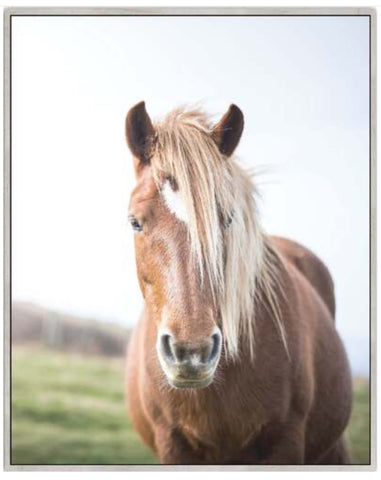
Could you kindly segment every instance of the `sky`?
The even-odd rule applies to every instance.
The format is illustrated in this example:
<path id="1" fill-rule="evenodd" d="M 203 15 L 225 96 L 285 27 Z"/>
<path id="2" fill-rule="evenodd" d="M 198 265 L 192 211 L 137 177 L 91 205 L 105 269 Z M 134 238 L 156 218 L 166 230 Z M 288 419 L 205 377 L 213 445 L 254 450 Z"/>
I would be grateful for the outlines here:
<path id="1" fill-rule="evenodd" d="M 347 348 L 354 375 L 367 375 L 369 350 L 369 40 L 368 17 L 12 17 L 12 284 L 13 300 L 31 301 L 61 311 L 117 322 L 127 326 L 135 325 L 142 307 L 142 299 L 136 277 L 132 232 L 127 221 L 127 207 L 134 180 L 131 156 L 125 142 L 124 121 L 128 108 L 145 99 L 147 110 L 155 120 L 180 104 L 200 104 L 217 119 L 235 102 L 245 114 L 245 129 L 236 153 L 244 166 L 259 171 L 256 180 L 261 196 L 259 204 L 262 222 L 268 233 L 289 237 L 312 249 L 329 267 L 335 282 L 338 328 Z"/>

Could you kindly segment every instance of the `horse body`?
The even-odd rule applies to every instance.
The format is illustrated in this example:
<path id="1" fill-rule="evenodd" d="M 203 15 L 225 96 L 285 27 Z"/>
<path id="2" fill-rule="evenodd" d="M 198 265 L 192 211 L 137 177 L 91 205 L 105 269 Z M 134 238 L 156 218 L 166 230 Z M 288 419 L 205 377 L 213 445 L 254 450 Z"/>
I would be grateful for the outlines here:
<path id="1" fill-rule="evenodd" d="M 285 296 L 288 300 L 286 308 L 282 311 L 292 355 L 291 363 L 287 357 L 274 324 L 270 322 L 266 311 L 259 312 L 257 319 L 258 337 L 262 338 L 257 346 L 255 363 L 248 361 L 248 352 L 237 362 L 229 364 L 221 361 L 219 376 L 214 384 L 202 390 L 182 391 L 163 387 L 162 372 L 156 356 L 148 353 L 154 351 L 156 334 L 154 325 L 148 311 L 144 311 L 130 344 L 128 364 L 128 394 L 130 415 L 135 426 L 149 447 L 158 454 L 163 463 L 181 464 L 196 463 L 267 463 L 271 464 L 330 463 L 329 452 L 340 463 L 346 460 L 344 451 L 336 458 L 343 432 L 349 417 L 351 396 L 350 375 L 345 353 L 335 328 L 329 307 L 333 292 L 326 299 L 319 296 L 319 287 L 314 286 L 285 247 L 287 270 L 282 273 L 287 277 Z M 298 254 L 304 253 L 306 263 L 317 264 L 312 276 L 323 287 L 332 282 L 323 264 L 302 247 L 297 246 Z M 275 239 L 279 249 L 284 244 L 291 247 L 286 239 Z"/>
<path id="2" fill-rule="evenodd" d="M 238 331 L 237 356 L 229 356 L 229 345 L 220 346 L 213 319 L 218 317 L 218 308 L 213 308 L 211 280 L 206 277 L 202 290 L 192 262 L 185 226 L 166 211 L 148 163 L 143 165 L 142 159 L 148 157 L 146 150 L 140 152 L 132 142 L 148 136 L 135 131 L 127 131 L 127 138 L 135 157 L 138 185 L 132 196 L 131 207 L 140 221 L 155 217 L 156 233 L 150 233 L 147 226 L 146 238 L 136 235 L 136 246 L 139 281 L 146 300 L 145 307 L 130 343 L 127 362 L 127 396 L 130 415 L 134 426 L 145 442 L 158 456 L 163 464 L 340 464 L 348 462 L 342 436 L 350 415 L 351 401 L 351 379 L 346 355 L 334 323 L 335 304 L 332 280 L 326 267 L 313 253 L 292 241 L 276 237 L 262 237 L 264 244 L 276 254 L 271 260 L 277 277 L 271 295 L 261 292 L 250 320 L 255 326 L 255 343 L 248 332 Z M 135 124 L 150 129 L 151 125 L 140 106 L 139 119 L 128 118 L 128 128 Z M 277 314 L 272 305 L 272 297 L 277 299 L 281 325 L 274 318 Z M 157 231 L 158 218 L 167 235 Z M 205 372 L 212 371 L 212 375 L 204 384 Z M 146 148 L 147 142 L 139 141 L 137 146 Z M 186 388 L 190 381 L 195 382 L 195 388 Z M 231 148 L 225 145 L 223 151 L 231 154 Z M 177 257 L 176 268 L 171 267 Z M 179 279 L 185 279 L 181 288 Z"/>

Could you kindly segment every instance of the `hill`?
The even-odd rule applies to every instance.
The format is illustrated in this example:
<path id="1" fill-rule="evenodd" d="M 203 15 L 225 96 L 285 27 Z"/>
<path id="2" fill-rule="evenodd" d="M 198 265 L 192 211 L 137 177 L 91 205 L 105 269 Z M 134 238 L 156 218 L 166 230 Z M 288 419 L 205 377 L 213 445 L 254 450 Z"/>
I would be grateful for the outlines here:
<path id="1" fill-rule="evenodd" d="M 38 344 L 64 351 L 81 352 L 79 353 L 124 357 L 128 343 L 130 331 L 120 325 L 110 322 L 102 322 L 98 320 L 81 317 L 51 310 L 41 306 L 25 302 L 17 302 L 12 305 L 12 344 Z"/>

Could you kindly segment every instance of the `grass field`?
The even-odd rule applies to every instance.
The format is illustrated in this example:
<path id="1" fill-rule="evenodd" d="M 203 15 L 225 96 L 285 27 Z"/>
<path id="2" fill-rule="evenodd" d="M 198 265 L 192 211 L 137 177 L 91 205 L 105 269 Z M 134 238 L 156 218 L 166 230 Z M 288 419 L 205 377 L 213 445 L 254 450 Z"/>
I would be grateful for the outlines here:
<path id="1" fill-rule="evenodd" d="M 120 359 L 112 360 L 100 357 L 93 357 L 59 353 L 45 349 L 13 347 L 12 372 L 12 464 L 138 464 L 157 463 L 156 459 L 149 450 L 143 446 L 125 414 L 123 386 L 124 366 Z M 369 463 L 368 384 L 366 380 L 355 381 L 355 403 L 352 417 L 347 436 L 353 463 Z"/>

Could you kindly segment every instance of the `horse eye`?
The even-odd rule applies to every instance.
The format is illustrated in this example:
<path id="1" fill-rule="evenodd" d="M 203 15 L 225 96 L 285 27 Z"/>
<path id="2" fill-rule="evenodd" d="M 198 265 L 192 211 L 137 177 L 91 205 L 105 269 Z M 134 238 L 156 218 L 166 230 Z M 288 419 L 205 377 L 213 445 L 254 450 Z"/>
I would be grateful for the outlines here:
<path id="1" fill-rule="evenodd" d="M 142 225 L 139 222 L 134 216 L 129 216 L 129 221 L 134 231 L 141 232 L 143 229 Z"/>

